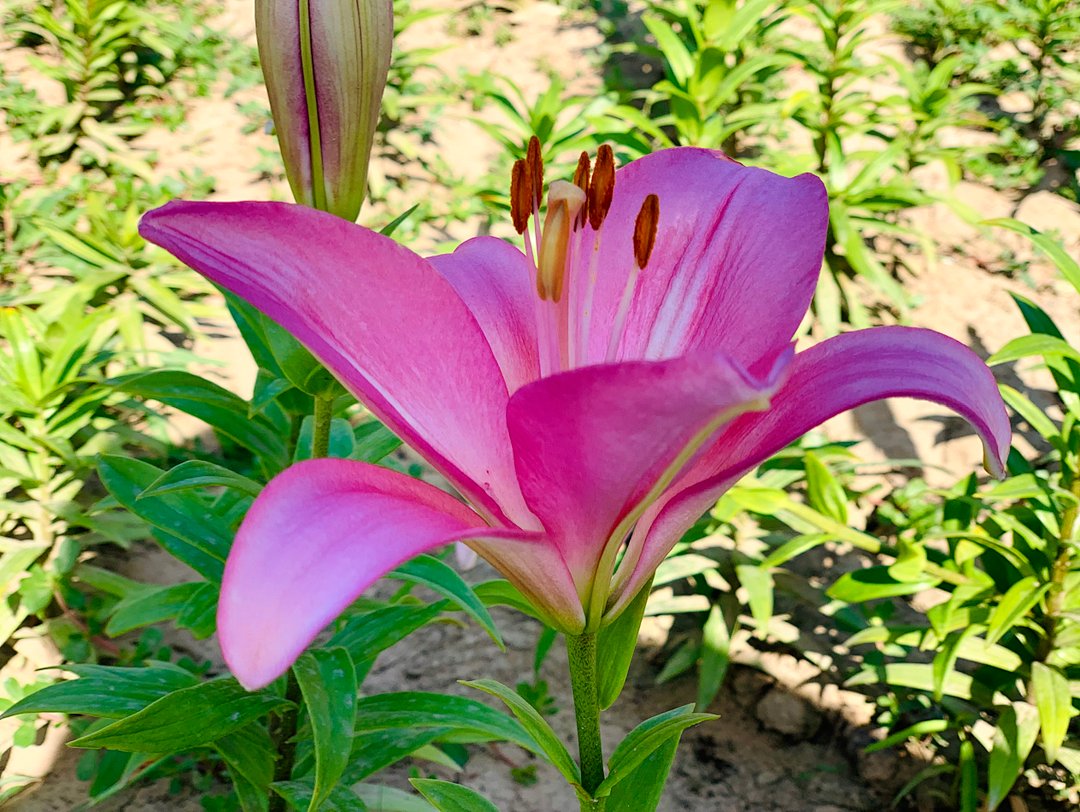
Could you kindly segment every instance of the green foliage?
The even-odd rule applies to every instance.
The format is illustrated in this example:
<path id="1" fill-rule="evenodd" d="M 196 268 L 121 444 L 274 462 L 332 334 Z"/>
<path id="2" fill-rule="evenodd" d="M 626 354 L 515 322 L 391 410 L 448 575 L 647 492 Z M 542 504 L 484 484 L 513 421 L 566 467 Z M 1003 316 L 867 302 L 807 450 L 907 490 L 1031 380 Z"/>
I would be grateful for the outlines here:
<path id="1" fill-rule="evenodd" d="M 1058 161 L 1067 171 L 1063 182 L 1055 177 L 1050 181 L 1065 195 L 1077 199 L 1076 160 L 1071 142 L 1080 134 L 1080 122 L 1071 104 L 1079 88 L 1075 48 L 1080 38 L 1080 8 L 1074 0 L 925 0 L 896 12 L 894 22 L 896 29 L 911 38 L 916 50 L 932 63 L 954 58 L 960 78 L 992 86 L 996 92 L 1025 100 L 1021 105 L 1014 102 L 1007 108 L 986 106 L 1001 140 L 983 155 L 970 155 L 965 164 L 975 173 L 990 176 L 1001 185 L 1034 187 L 1043 178 L 1048 161 Z"/>
<path id="2" fill-rule="evenodd" d="M 635 44 L 635 54 L 660 62 L 665 77 L 643 91 L 633 94 L 611 112 L 605 137 L 639 155 L 656 148 L 685 145 L 722 149 L 733 155 L 740 152 L 740 135 L 748 130 L 761 130 L 778 115 L 780 106 L 775 92 L 780 72 L 794 60 L 776 48 L 776 31 L 789 13 L 783 5 L 764 0 L 679 3 L 651 0 L 642 19 L 649 40 Z"/>
<path id="3" fill-rule="evenodd" d="M 1030 357 L 1041 358 L 1055 381 L 1062 420 L 1053 419 L 1016 389 L 1002 385 L 1003 395 L 1047 452 L 1032 465 L 1013 453 L 1007 480 L 980 492 L 971 477 L 945 492 L 934 492 L 915 480 L 896 493 L 879 511 L 880 520 L 897 535 L 903 556 L 872 580 L 843 577 L 829 591 L 830 596 L 853 605 L 846 621 L 860 628 L 848 641 L 848 646 L 871 646 L 851 685 L 877 685 L 888 691 L 881 718 L 898 739 L 930 735 L 940 743 L 964 744 L 967 755 L 958 765 L 957 792 L 973 797 L 977 786 L 989 811 L 1000 807 L 1026 769 L 1068 786 L 1080 779 L 1080 744 L 1071 720 L 1080 713 L 1075 699 L 1080 681 L 1080 564 L 1077 511 L 1080 501 L 1080 367 L 1049 316 L 1031 302 L 1017 298 L 1032 335 L 1011 341 L 989 361 L 1002 363 Z M 892 622 L 874 607 L 876 601 L 932 587 L 943 591 L 943 598 L 912 621 Z M 1033 234 L 1071 281 L 1079 281 L 1076 264 L 1055 245 Z M 1031 231 L 1010 221 L 1009 226 L 1021 232 Z"/>
<path id="4" fill-rule="evenodd" d="M 154 110 L 163 110 L 166 86 L 188 65 L 213 63 L 215 50 L 222 41 L 201 23 L 205 12 L 198 7 L 176 5 L 147 7 L 135 2 L 109 2 L 101 0 L 66 0 L 58 6 L 29 6 L 5 21 L 5 31 L 36 50 L 28 58 L 33 69 L 59 84 L 65 97 L 65 104 L 48 104 L 4 80 L 5 90 L 18 104 L 8 110 L 10 125 L 17 139 L 27 139 L 31 150 L 42 164 L 74 158 L 83 166 L 117 167 L 148 179 L 152 172 L 145 156 L 139 156 L 126 145 L 129 140 L 147 131 L 154 122 Z"/>

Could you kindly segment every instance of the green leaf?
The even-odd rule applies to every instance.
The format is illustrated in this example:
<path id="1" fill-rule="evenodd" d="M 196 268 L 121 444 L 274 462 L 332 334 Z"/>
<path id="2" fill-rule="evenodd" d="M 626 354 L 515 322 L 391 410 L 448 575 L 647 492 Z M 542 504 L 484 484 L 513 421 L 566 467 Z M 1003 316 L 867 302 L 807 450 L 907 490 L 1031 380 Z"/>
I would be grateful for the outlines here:
<path id="1" fill-rule="evenodd" d="M 352 785 L 412 755 L 441 737 L 455 734 L 453 727 L 429 727 L 397 727 L 378 730 L 364 730 L 354 737 L 347 768 L 341 779 L 341 785 Z"/>
<path id="2" fill-rule="evenodd" d="M 675 757 L 680 737 L 673 736 L 666 740 L 617 784 L 613 787 L 608 797 L 606 809 L 613 810 L 634 810 L 634 812 L 655 812 L 662 797 L 669 773 Z"/>
<path id="3" fill-rule="evenodd" d="M 170 693 L 137 712 L 72 741 L 71 746 L 86 748 L 104 748 L 126 752 L 173 753 L 211 744 L 256 719 L 290 704 L 285 699 L 266 692 L 248 693 L 234 679 L 228 678 L 199 684 Z"/>
<path id="4" fill-rule="evenodd" d="M 848 524 L 847 499 L 843 488 L 831 471 L 814 452 L 806 451 L 804 458 L 807 482 L 807 497 L 811 507 L 843 524 Z"/>
<path id="5" fill-rule="evenodd" d="M 142 461 L 120 456 L 103 456 L 99 459 L 98 473 L 109 492 L 121 505 L 160 531 L 159 541 L 167 551 L 213 582 L 220 583 L 227 554 L 231 546 L 231 535 L 225 522 L 213 513 L 208 503 L 193 493 L 181 492 L 139 499 L 139 495 L 164 473 L 159 469 Z"/>
<path id="6" fill-rule="evenodd" d="M 1007 632 L 1039 602 L 1049 588 L 1049 584 L 1040 585 L 1036 577 L 1026 577 L 1015 582 L 1001 598 L 989 618 L 986 639 L 988 643 L 995 643 Z"/>
<path id="7" fill-rule="evenodd" d="M 1050 258 L 1069 282 L 1080 294 L 1080 264 L 1069 255 L 1059 240 L 1041 233 L 1027 225 L 1013 218 L 999 218 L 982 221 L 984 225 L 997 226 L 1003 227 L 1026 236 Z"/>
<path id="8" fill-rule="evenodd" d="M 709 615 L 703 627 L 699 669 L 696 708 L 702 712 L 710 705 L 720 691 L 730 665 L 730 630 L 720 603 L 714 603 L 709 611 Z"/>
<path id="9" fill-rule="evenodd" d="M 1038 711 L 1042 737 L 1042 747 L 1045 752 L 1047 763 L 1052 764 L 1056 761 L 1059 749 L 1065 741 L 1073 711 L 1069 680 L 1061 671 L 1039 662 L 1033 662 L 1031 669 L 1031 681 L 1033 697 Z"/>
<path id="10" fill-rule="evenodd" d="M 57 713 L 80 714 L 108 718 L 121 718 L 137 712 L 169 693 L 198 684 L 198 678 L 180 667 L 164 664 L 136 668 L 87 664 L 83 665 L 68 665 L 63 669 L 77 675 L 78 679 L 59 682 L 45 687 L 20 700 L 7 709 L 0 718 L 25 713 Z"/>
<path id="11" fill-rule="evenodd" d="M 937 585 L 938 579 L 923 579 L 903 582 L 896 580 L 888 567 L 878 565 L 844 574 L 825 592 L 829 597 L 851 603 L 855 603 L 887 597 L 893 597 L 916 593 Z"/>
<path id="12" fill-rule="evenodd" d="M 507 606 L 523 613 L 537 620 L 541 619 L 539 613 L 517 588 L 504 579 L 496 579 L 478 584 L 473 588 L 474 592 L 486 606 Z"/>
<path id="13" fill-rule="evenodd" d="M 327 647 L 344 646 L 355 663 L 366 663 L 369 668 L 379 653 L 395 644 L 439 615 L 445 607 L 445 601 L 432 604 L 403 604 L 387 606 L 350 618 L 345 624 L 327 643 Z"/>
<path id="14" fill-rule="evenodd" d="M 155 400 L 203 420 L 217 431 L 251 451 L 266 462 L 268 471 L 275 472 L 284 468 L 288 462 L 284 440 L 271 423 L 261 416 L 249 417 L 249 403 L 227 390 L 188 372 L 173 370 L 158 370 L 150 372 L 121 376 L 110 381 L 118 390 L 140 397 Z"/>
<path id="15" fill-rule="evenodd" d="M 993 738 L 993 745 L 989 757 L 986 808 L 992 812 L 1004 801 L 1019 776 L 1036 739 L 1039 728 L 1039 716 L 1036 709 L 1024 702 L 1015 702 L 1001 712 Z"/>
<path id="16" fill-rule="evenodd" d="M 415 204 L 400 214 L 395 217 L 378 232 L 385 236 L 391 236 L 396 229 L 418 208 L 420 204 Z"/>
<path id="17" fill-rule="evenodd" d="M 1045 439 L 1051 442 L 1060 435 L 1060 429 L 1048 416 L 1027 397 L 1015 389 L 1005 384 L 999 383 L 999 389 L 1006 403 Z"/>
<path id="18" fill-rule="evenodd" d="M 422 692 L 392 692 L 359 698 L 357 705 L 357 736 L 363 731 L 396 728 L 413 728 L 434 727 L 459 729 L 476 733 L 490 740 L 501 740 L 513 743 L 534 754 L 543 756 L 544 752 L 523 726 L 512 718 L 478 701 L 464 697 Z"/>
<path id="19" fill-rule="evenodd" d="M 918 580 L 923 574 L 927 561 L 927 556 L 921 541 L 901 537 L 898 542 L 899 548 L 896 561 L 887 568 L 889 576 L 899 582 L 905 583 Z"/>
<path id="20" fill-rule="evenodd" d="M 401 446 L 401 440 L 380 422 L 373 418 L 356 425 L 354 429 L 355 446 L 351 458 L 370 463 L 377 463 Z"/>
<path id="21" fill-rule="evenodd" d="M 271 785 L 274 791 L 288 802 L 291 807 L 298 809 L 308 808 L 315 809 L 311 805 L 314 799 L 312 785 L 309 781 L 299 781 L 277 782 Z M 322 812 L 367 812 L 368 808 L 364 802 L 352 792 L 344 787 L 336 787 L 318 808 Z"/>
<path id="22" fill-rule="evenodd" d="M 1032 334 L 1013 339 L 986 360 L 991 365 L 1006 363 L 1033 356 L 1041 356 L 1045 358 L 1056 357 L 1064 357 L 1080 362 L 1080 350 L 1075 349 L 1063 339 L 1048 335 L 1040 334 Z"/>
<path id="23" fill-rule="evenodd" d="M 961 647 L 966 639 L 978 632 L 980 627 L 971 625 L 948 635 L 941 646 L 932 663 L 933 681 L 934 679 L 933 697 L 935 702 L 941 702 L 944 690 L 945 682 L 949 674 L 953 672 Z"/>
<path id="24" fill-rule="evenodd" d="M 200 581 L 161 587 L 148 587 L 117 603 L 110 614 L 105 632 L 110 636 L 116 636 L 141 627 L 175 618 L 192 597 L 207 583 Z"/>
<path id="25" fill-rule="evenodd" d="M 978 769 L 975 757 L 973 744 L 969 739 L 961 742 L 959 757 L 960 785 L 960 812 L 978 812 Z"/>
<path id="26" fill-rule="evenodd" d="M 866 746 L 865 752 L 870 753 L 888 749 L 905 741 L 947 731 L 950 726 L 950 721 L 945 719 L 929 719 L 915 724 L 889 735 L 883 739 Z"/>
<path id="27" fill-rule="evenodd" d="M 356 715 L 357 682 L 355 669 L 346 648 L 314 649 L 302 655 L 293 666 L 310 719 L 315 755 L 315 773 L 313 794 L 308 810 L 314 812 L 333 790 L 347 768 L 352 749 Z"/>
<path id="28" fill-rule="evenodd" d="M 361 784 L 352 788 L 356 794 L 367 806 L 368 812 L 431 812 L 433 807 L 423 799 L 399 789 L 380 785 L 368 784 Z"/>
<path id="29" fill-rule="evenodd" d="M 400 579 L 422 584 L 447 598 L 456 604 L 478 623 L 494 641 L 501 651 L 505 651 L 505 646 L 485 605 L 456 571 L 441 561 L 429 555 L 420 555 L 393 570 L 387 577 Z"/>
<path id="30" fill-rule="evenodd" d="M 497 807 L 483 796 L 469 788 L 455 783 L 434 779 L 411 778 L 410 783 L 440 812 L 498 812 Z"/>
<path id="31" fill-rule="evenodd" d="M 747 593 L 749 607 L 757 628 L 758 636 L 765 637 L 773 610 L 773 581 L 771 572 L 755 564 L 741 564 L 736 566 L 736 573 L 740 583 Z"/>
<path id="32" fill-rule="evenodd" d="M 930 664 L 914 663 L 890 663 L 883 666 L 868 666 L 848 679 L 844 684 L 848 686 L 879 684 L 898 687 L 905 687 L 932 693 L 935 689 L 934 675 Z M 969 675 L 954 671 L 946 675 L 941 688 L 944 695 L 970 700 L 972 696 L 973 678 Z"/>
<path id="33" fill-rule="evenodd" d="M 598 671 L 597 676 L 597 693 L 600 710 L 607 710 L 621 694 L 638 641 L 638 634 L 651 589 L 651 580 L 639 592 L 615 621 L 602 628 L 598 635 L 597 648 Z"/>
<path id="34" fill-rule="evenodd" d="M 653 753 L 673 738 L 677 741 L 684 730 L 702 722 L 718 718 L 715 714 L 695 713 L 692 705 L 686 705 L 653 717 L 639 724 L 617 745 L 609 761 L 609 773 L 594 793 L 595 798 L 608 796 L 617 784 L 626 778 Z"/>
<path id="35" fill-rule="evenodd" d="M 672 27 L 657 16 L 648 14 L 641 17 L 649 31 L 655 38 L 666 63 L 676 81 L 684 87 L 694 70 L 694 63 L 693 58 Z"/>
<path id="36" fill-rule="evenodd" d="M 543 754 L 571 786 L 580 786 L 580 773 L 578 767 L 561 741 L 541 715 L 518 694 L 508 687 L 494 680 L 484 679 L 472 681 L 461 681 L 462 685 L 482 691 L 498 698 L 504 702 L 535 742 L 539 744 Z"/>
<path id="37" fill-rule="evenodd" d="M 273 778 L 275 755 L 272 741 L 265 726 L 256 721 L 217 740 L 213 746 L 225 761 L 244 812 L 265 812 L 268 807 L 268 791 Z"/>
<path id="38" fill-rule="evenodd" d="M 222 487 L 234 489 L 256 498 L 262 490 L 262 484 L 215 463 L 199 460 L 188 460 L 166 471 L 138 495 L 139 499 L 162 494 L 203 487 Z"/>

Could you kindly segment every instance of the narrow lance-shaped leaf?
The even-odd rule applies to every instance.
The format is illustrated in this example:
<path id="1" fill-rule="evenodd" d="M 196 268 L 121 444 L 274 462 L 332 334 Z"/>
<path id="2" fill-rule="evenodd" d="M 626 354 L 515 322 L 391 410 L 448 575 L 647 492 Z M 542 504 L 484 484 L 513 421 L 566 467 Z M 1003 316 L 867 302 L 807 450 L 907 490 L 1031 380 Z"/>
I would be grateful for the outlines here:
<path id="1" fill-rule="evenodd" d="M 505 646 L 485 605 L 456 571 L 441 561 L 429 555 L 420 555 L 396 568 L 388 576 L 422 584 L 446 597 L 458 605 L 484 629 L 501 650 L 505 652 Z"/>
<path id="2" fill-rule="evenodd" d="M 498 812 L 497 807 L 483 796 L 470 788 L 450 782 L 434 779 L 424 779 L 414 778 L 409 781 L 439 812 Z"/>
<path id="3" fill-rule="evenodd" d="M 503 701 L 522 725 L 540 746 L 545 756 L 571 786 L 580 786 L 580 774 L 577 766 L 571 757 L 565 746 L 540 714 L 519 695 L 508 687 L 490 679 L 472 681 L 462 681 L 461 684 L 485 692 Z"/>
<path id="4" fill-rule="evenodd" d="M 176 691 L 161 698 L 139 711 L 73 741 L 71 746 L 87 748 L 101 747 L 128 752 L 172 753 L 210 744 L 262 716 L 291 704 L 284 699 L 267 692 L 248 693 L 234 679 L 220 679 Z"/>
<path id="5" fill-rule="evenodd" d="M 293 666 L 306 706 L 311 725 L 315 754 L 315 774 L 313 794 L 308 809 L 312 812 L 329 796 L 348 766 L 353 740 L 356 715 L 357 683 L 355 669 L 347 651 L 340 648 L 316 649 L 303 654 Z"/>
<path id="6" fill-rule="evenodd" d="M 1057 759 L 1058 752 L 1065 740 L 1071 718 L 1074 714 L 1070 689 L 1069 680 L 1061 671 L 1036 661 L 1032 664 L 1031 683 L 1032 691 L 1038 712 L 1042 736 L 1042 747 L 1045 752 L 1047 763 L 1053 764 Z"/>
<path id="7" fill-rule="evenodd" d="M 638 634 L 651 590 L 651 580 L 638 594 L 620 616 L 612 623 L 602 628 L 598 637 L 598 655 L 597 694 L 600 709 L 605 710 L 617 700 L 624 686 L 638 639 Z"/>
<path id="8" fill-rule="evenodd" d="M 1020 774 L 1037 737 L 1039 726 L 1039 715 L 1035 708 L 1025 702 L 1015 702 L 1001 711 L 993 738 L 993 746 L 989 757 L 986 808 L 992 812 L 1005 800 Z"/>
<path id="9" fill-rule="evenodd" d="M 638 725 L 618 745 L 610 758 L 608 775 L 594 793 L 595 797 L 604 797 L 610 794 L 614 786 L 626 778 L 654 752 L 672 738 L 677 738 L 687 728 L 718 717 L 714 714 L 694 713 L 692 705 L 686 705 L 658 715 Z"/>

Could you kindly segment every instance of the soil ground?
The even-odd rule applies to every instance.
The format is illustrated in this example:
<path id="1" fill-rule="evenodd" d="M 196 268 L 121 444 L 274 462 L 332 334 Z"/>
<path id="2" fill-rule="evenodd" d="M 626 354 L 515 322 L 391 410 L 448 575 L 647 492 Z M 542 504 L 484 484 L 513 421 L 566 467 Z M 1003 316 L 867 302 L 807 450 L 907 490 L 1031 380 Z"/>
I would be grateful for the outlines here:
<path id="1" fill-rule="evenodd" d="M 861 749 L 871 738 L 869 700 L 837 687 L 834 677 L 786 655 L 745 650 L 715 710 L 721 718 L 686 733 L 661 809 L 739 812 L 850 812 L 883 808 L 905 779 L 924 765 L 917 753 L 865 756 Z M 918 270 L 905 282 L 921 301 L 910 318 L 913 324 L 932 327 L 973 346 L 984 357 L 1025 330 L 1009 293 L 1031 297 L 1048 310 L 1074 344 L 1080 340 L 1080 322 L 1074 297 L 1043 262 L 1032 264 L 1029 282 L 1004 274 L 1006 252 L 1030 258 L 1030 250 L 1016 240 L 969 225 L 942 203 L 914 212 L 913 217 L 942 248 L 934 264 L 914 254 L 905 257 Z M 519 0 L 477 19 L 472 37 L 462 38 L 462 21 L 477 4 L 461 0 L 426 0 L 416 6 L 434 6 L 451 12 L 416 25 L 405 38 L 410 47 L 439 46 L 429 76 L 492 68 L 513 78 L 530 98 L 547 87 L 542 67 L 554 66 L 568 83 L 568 92 L 587 94 L 599 86 L 594 56 L 602 37 L 588 19 L 541 0 Z M 137 146 L 157 152 L 162 176 L 197 166 L 216 179 L 215 199 L 288 199 L 288 190 L 280 177 L 255 172 L 257 148 L 275 149 L 271 135 L 243 132 L 247 120 L 237 107 L 246 101 L 266 102 L 261 87 L 224 97 L 224 77 L 215 95 L 194 101 L 179 133 L 151 132 Z M 509 648 L 504 656 L 476 628 L 445 624 L 428 627 L 383 655 L 364 688 L 371 692 L 408 689 L 464 692 L 455 680 L 490 676 L 510 684 L 529 679 L 537 628 L 530 619 L 504 612 L 496 616 Z M 929 465 L 928 476 L 945 483 L 982 459 L 977 441 L 958 420 L 937 407 L 912 401 L 867 406 L 829 423 L 828 432 L 837 439 L 864 438 L 855 451 L 865 459 L 920 458 Z M 574 800 L 542 766 L 535 786 L 515 782 L 510 768 L 529 764 L 528 755 L 508 747 L 477 748 L 463 772 L 455 776 L 440 767 L 419 767 L 476 787 L 504 810 L 531 812 L 573 808 Z M 694 700 L 694 683 L 689 676 L 657 689 L 658 654 L 671 624 L 648 621 L 625 693 L 605 718 L 609 742 L 652 714 Z M 951 193 L 985 217 L 1018 215 L 1036 228 L 1058 230 L 1074 253 L 1080 245 L 1080 212 L 1075 205 L 1044 190 L 1019 199 L 970 182 L 949 190 L 943 177 L 923 179 L 935 191 Z M 85 786 L 74 774 L 78 755 L 53 741 L 36 751 L 36 768 L 47 774 L 43 782 L 8 805 L 22 812 L 55 812 L 76 808 L 85 797 Z M 494 141 L 468 120 L 472 111 L 464 101 L 446 108 L 425 148 L 443 154 L 465 177 L 477 178 L 496 152 Z M 225 328 L 212 330 L 216 337 L 197 344 L 199 353 L 224 363 L 214 372 L 239 393 L 250 393 L 254 372 L 240 341 Z M 98 807 L 104 810 L 200 810 L 197 794 L 189 788 L 175 792 L 164 782 L 130 791 Z M 119 564 L 128 576 L 165 584 L 184 577 L 177 564 L 148 543 Z M 565 654 L 557 648 L 542 669 L 559 709 L 551 723 L 568 741 L 573 739 L 572 703 L 564 686 Z M 217 24 L 253 42 L 252 8 L 249 0 L 228 0 Z M 56 93 L 44 80 L 32 80 L 24 55 L 7 46 L 0 51 L 2 65 L 45 94 Z M 1006 367 L 995 372 L 1048 405 L 1039 373 Z M 34 170 L 6 135 L 0 132 L 0 175 Z M 425 230 L 414 248 L 472 236 L 476 224 L 462 223 L 443 233 Z M 383 222 L 386 211 L 402 211 L 421 187 L 404 185 L 370 221 Z M 199 643 L 179 634 L 171 641 L 199 657 L 221 662 L 213 640 Z M 375 179 L 405 177 L 416 168 L 378 159 L 372 171 Z M 384 782 L 407 788 L 404 768 L 383 775 Z M 190 436 L 202 427 L 180 420 L 177 427 Z M 957 131 L 958 139 L 977 136 Z"/>

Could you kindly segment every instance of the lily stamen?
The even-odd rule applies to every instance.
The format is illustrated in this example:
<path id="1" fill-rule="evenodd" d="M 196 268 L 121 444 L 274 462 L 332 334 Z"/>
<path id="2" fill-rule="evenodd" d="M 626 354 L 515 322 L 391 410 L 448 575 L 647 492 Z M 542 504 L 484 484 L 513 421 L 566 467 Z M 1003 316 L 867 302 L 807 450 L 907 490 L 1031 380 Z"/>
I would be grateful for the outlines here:
<path id="1" fill-rule="evenodd" d="M 539 216 L 539 207 L 543 197 L 543 173 L 544 169 L 540 143 L 538 139 L 534 134 L 529 140 L 525 159 L 532 197 L 530 202 L 534 221 L 534 237 L 536 246 L 538 251 L 541 241 L 541 230 Z"/>
<path id="2" fill-rule="evenodd" d="M 640 273 L 647 265 L 656 241 L 659 216 L 659 197 L 655 194 L 648 194 L 643 202 L 636 219 L 633 240 L 635 263 L 630 270 L 613 324 L 606 356 L 606 361 L 610 362 L 614 360 L 625 331 L 626 320 L 636 291 Z"/>
<path id="3" fill-rule="evenodd" d="M 527 228 L 528 220 L 532 212 L 531 174 L 527 170 L 527 166 L 525 160 L 518 160 L 513 164 L 510 191 L 510 207 L 513 226 L 519 235 L 523 234 Z"/>

